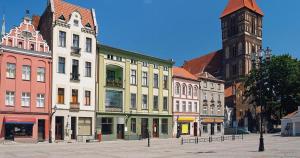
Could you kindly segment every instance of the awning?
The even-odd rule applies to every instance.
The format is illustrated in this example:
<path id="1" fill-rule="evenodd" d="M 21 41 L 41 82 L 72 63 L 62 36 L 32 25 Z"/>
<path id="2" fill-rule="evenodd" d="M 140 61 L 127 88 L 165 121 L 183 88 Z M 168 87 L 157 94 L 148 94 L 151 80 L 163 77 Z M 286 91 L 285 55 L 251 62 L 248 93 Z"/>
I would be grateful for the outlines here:
<path id="1" fill-rule="evenodd" d="M 33 124 L 37 121 L 36 120 L 35 118 L 27 117 L 5 117 L 4 119 L 4 123 L 7 124 Z"/>
<path id="2" fill-rule="evenodd" d="M 180 117 L 179 119 L 178 117 L 178 122 L 194 122 L 195 120 L 195 118 L 189 117 Z"/>
<path id="3" fill-rule="evenodd" d="M 223 123 L 224 122 L 223 119 L 215 119 L 215 122 L 218 123 Z"/>

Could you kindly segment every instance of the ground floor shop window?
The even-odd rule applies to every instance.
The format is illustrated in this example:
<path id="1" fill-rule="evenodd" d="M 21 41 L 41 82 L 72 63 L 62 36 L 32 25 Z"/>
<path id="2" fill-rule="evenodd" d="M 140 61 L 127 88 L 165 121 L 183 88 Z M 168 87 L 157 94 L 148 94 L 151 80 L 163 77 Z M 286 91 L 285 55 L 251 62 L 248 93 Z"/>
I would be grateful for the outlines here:
<path id="1" fill-rule="evenodd" d="M 5 131 L 6 139 L 13 139 L 15 137 L 32 137 L 33 124 L 6 124 L 5 127 Z"/>
<path id="2" fill-rule="evenodd" d="M 207 124 L 203 124 L 203 133 L 208 133 L 208 125 Z"/>
<path id="3" fill-rule="evenodd" d="M 217 132 L 221 132 L 221 123 L 218 123 L 217 126 Z"/>
<path id="4" fill-rule="evenodd" d="M 188 123 L 182 123 L 181 126 L 181 134 L 184 135 L 189 135 L 190 133 L 190 124 Z"/>
<path id="5" fill-rule="evenodd" d="M 92 135 L 92 118 L 88 117 L 79 117 L 78 120 L 78 135 L 84 135 L 89 136 L 87 135 Z"/>
<path id="6" fill-rule="evenodd" d="M 168 134 L 168 119 L 162 119 L 162 128 L 161 126 L 162 130 L 162 132 L 161 130 L 162 134 Z"/>
<path id="7" fill-rule="evenodd" d="M 136 133 L 136 118 L 131 118 L 131 131 L 132 133 Z"/>
<path id="8" fill-rule="evenodd" d="M 102 134 L 106 135 L 114 133 L 113 132 L 113 118 L 102 118 L 101 121 L 101 126 Z"/>

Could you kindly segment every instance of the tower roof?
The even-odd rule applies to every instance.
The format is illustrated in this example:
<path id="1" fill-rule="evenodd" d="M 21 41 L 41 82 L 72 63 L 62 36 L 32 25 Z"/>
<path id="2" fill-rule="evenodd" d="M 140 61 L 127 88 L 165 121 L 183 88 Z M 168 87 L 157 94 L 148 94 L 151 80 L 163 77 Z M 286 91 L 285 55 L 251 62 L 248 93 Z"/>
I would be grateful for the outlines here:
<path id="1" fill-rule="evenodd" d="M 243 8 L 247 8 L 263 16 L 264 15 L 262 11 L 259 7 L 256 2 L 256 0 L 229 0 L 229 1 L 226 8 L 224 10 L 221 16 L 221 18 L 226 16 L 238 10 Z"/>

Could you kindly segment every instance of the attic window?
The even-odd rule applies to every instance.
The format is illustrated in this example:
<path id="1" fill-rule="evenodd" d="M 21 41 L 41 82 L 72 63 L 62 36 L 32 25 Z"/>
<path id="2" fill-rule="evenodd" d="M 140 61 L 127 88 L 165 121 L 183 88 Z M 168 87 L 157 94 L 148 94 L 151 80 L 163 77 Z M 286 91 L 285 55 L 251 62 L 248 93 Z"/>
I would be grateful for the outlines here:
<path id="1" fill-rule="evenodd" d="M 84 26 L 90 28 L 91 28 L 91 27 L 90 23 L 88 23 Z"/>
<path id="2" fill-rule="evenodd" d="M 61 20 L 65 21 L 65 17 L 62 15 L 58 18 Z"/>
<path id="3" fill-rule="evenodd" d="M 73 20 L 74 26 L 79 26 L 79 21 L 78 20 L 74 20 L 74 22 Z"/>

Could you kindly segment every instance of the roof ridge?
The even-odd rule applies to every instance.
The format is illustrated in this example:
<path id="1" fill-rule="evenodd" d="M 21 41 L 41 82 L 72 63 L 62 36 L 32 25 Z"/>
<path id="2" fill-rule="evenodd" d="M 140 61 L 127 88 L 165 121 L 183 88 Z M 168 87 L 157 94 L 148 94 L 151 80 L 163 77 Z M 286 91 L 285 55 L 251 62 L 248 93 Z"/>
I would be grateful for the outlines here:
<path id="1" fill-rule="evenodd" d="M 69 2 L 67 2 L 64 0 L 57 0 L 60 1 L 62 3 L 64 3 L 74 6 L 78 7 L 82 9 L 84 9 L 90 11 L 91 11 L 91 9 L 77 5 Z"/>

